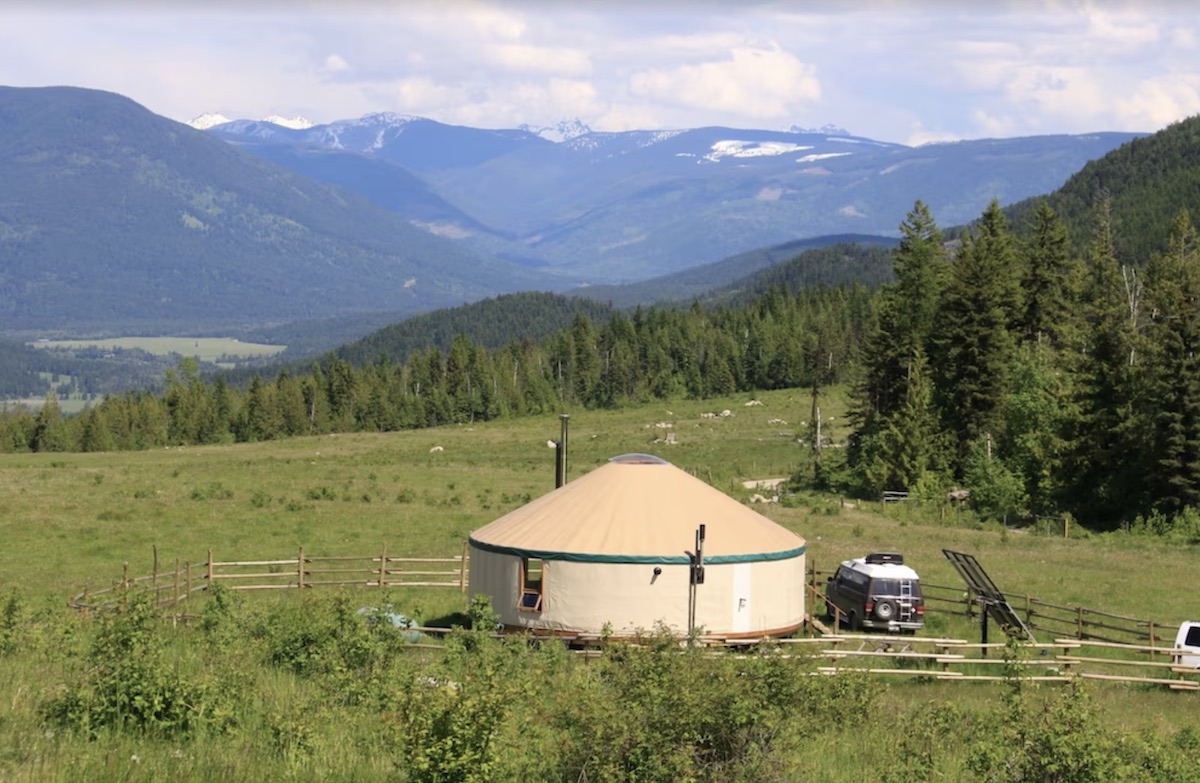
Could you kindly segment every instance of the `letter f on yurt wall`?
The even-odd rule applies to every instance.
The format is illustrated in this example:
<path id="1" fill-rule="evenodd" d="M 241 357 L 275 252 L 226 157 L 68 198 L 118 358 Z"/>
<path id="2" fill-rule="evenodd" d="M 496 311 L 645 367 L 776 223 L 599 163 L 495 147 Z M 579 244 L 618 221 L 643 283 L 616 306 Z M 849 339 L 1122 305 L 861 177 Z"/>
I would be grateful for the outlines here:
<path id="1" fill-rule="evenodd" d="M 790 634 L 802 626 L 805 614 L 805 539 L 660 458 L 644 454 L 626 454 L 474 531 L 470 537 L 470 594 L 487 594 L 506 629 L 568 635 L 601 633 L 607 624 L 618 637 L 651 630 L 661 622 L 682 636 L 694 629 L 708 635 L 737 638 Z M 699 526 L 704 525 L 703 582 L 692 587 L 693 561 Z"/>

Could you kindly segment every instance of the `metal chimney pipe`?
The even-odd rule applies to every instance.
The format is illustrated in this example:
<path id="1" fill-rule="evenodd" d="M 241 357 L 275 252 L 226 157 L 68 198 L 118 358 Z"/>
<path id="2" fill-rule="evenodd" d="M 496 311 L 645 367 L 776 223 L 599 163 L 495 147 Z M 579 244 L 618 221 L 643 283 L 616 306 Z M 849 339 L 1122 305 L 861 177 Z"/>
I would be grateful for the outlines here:
<path id="1" fill-rule="evenodd" d="M 560 414 L 561 430 L 560 440 L 558 441 L 556 451 L 556 488 L 563 486 L 567 481 L 568 457 L 568 423 L 570 418 L 568 414 Z"/>

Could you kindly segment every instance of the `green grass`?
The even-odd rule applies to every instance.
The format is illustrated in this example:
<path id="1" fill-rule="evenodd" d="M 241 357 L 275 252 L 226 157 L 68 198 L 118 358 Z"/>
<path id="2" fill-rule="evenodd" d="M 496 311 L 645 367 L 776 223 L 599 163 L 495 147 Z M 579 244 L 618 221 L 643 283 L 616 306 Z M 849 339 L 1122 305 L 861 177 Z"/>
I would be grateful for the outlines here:
<path id="1" fill-rule="evenodd" d="M 38 716 L 40 705 L 86 667 L 81 658 L 94 623 L 69 613 L 64 602 L 87 586 L 100 589 L 119 581 L 126 563 L 131 577 L 149 574 L 156 549 L 161 570 L 173 568 L 176 559 L 198 566 L 211 548 L 217 560 L 292 558 L 301 546 L 308 555 L 372 555 L 385 545 L 390 556 L 454 556 L 470 531 L 554 488 L 554 452 L 546 442 L 559 437 L 560 418 L 552 416 L 399 433 L 341 435 L 242 445 L 170 449 L 137 453 L 0 455 L 0 598 L 20 594 L 30 611 L 45 619 L 32 646 L 45 653 L 18 655 L 0 667 L 0 780 L 25 780 L 406 779 L 397 773 L 389 706 L 336 708 L 321 682 L 261 664 L 272 639 L 298 618 L 321 616 L 341 592 L 240 594 L 237 599 L 261 614 L 262 635 L 201 655 L 192 627 L 168 630 L 171 665 L 217 678 L 228 688 L 236 671 L 238 692 L 248 693 L 236 732 L 175 739 L 112 731 L 92 741 L 48 728 Z M 806 538 L 809 566 L 826 571 L 844 559 L 883 549 L 901 551 L 929 584 L 961 584 L 942 549 L 971 552 L 1005 592 L 1175 623 L 1198 613 L 1185 576 L 1195 571 L 1197 551 L 1119 535 L 1047 536 L 905 506 L 859 503 L 814 493 L 755 508 Z M 790 475 L 808 463 L 807 448 L 796 440 L 812 406 L 807 393 L 793 391 L 762 394 L 756 406 L 746 396 L 713 401 L 681 401 L 613 412 L 571 411 L 568 476 L 575 479 L 615 455 L 637 451 L 657 454 L 741 500 L 752 494 L 743 481 Z M 888 680 L 872 716 L 860 725 L 826 728 L 799 742 L 792 771 L 760 779 L 859 780 L 864 769 L 881 770 L 882 761 L 864 762 L 856 748 L 894 732 L 894 717 L 937 703 L 988 713 L 999 710 L 1002 686 Z M 1142 687 L 1099 684 L 1091 690 L 1096 711 L 1112 730 L 1169 733 L 1179 722 L 1196 727 L 1195 696 Z M 389 604 L 422 621 L 466 611 L 466 598 L 455 589 L 413 589 L 343 593 L 352 606 Z M 934 614 L 925 634 L 978 640 L 978 626 L 965 618 Z M 840 442 L 844 415 L 833 396 L 823 401 L 825 431 Z M 961 773 L 961 760 L 951 748 L 939 762 L 949 778 Z M 729 409 L 731 417 L 705 418 L 700 414 Z M 429 664 L 409 658 L 397 670 Z M 209 599 L 199 599 L 189 611 L 202 612 Z M 675 433 L 675 444 L 661 442 L 665 432 Z"/>
<path id="2" fill-rule="evenodd" d="M 0 455 L 0 590 L 14 586 L 33 595 L 62 597 L 119 580 L 126 562 L 132 575 L 149 574 L 157 547 L 160 567 L 203 562 L 210 548 L 218 560 L 291 557 L 302 547 L 310 555 L 370 555 L 385 545 L 392 556 L 458 556 L 469 532 L 554 488 L 554 452 L 545 442 L 560 435 L 557 415 L 501 422 L 384 434 L 337 435 L 241 445 L 167 449 L 141 453 Z M 1165 590 L 1149 573 L 1185 574 L 1194 569 L 1195 551 L 1117 534 L 1090 536 L 1078 528 L 1069 539 L 937 516 L 934 510 L 856 502 L 815 494 L 755 508 L 808 539 L 808 566 L 831 571 L 841 560 L 878 550 L 900 550 L 927 582 L 953 586 L 962 582 L 942 553 L 943 548 L 973 553 L 1004 592 L 1176 623 L 1196 615 L 1193 598 L 1185 590 Z M 569 475 L 576 478 L 616 455 L 637 450 L 658 454 L 739 499 L 751 495 L 743 481 L 790 475 L 807 462 L 806 448 L 769 421 L 782 418 L 796 432 L 811 401 L 801 392 L 761 394 L 762 406 L 746 406 L 749 397 L 617 411 L 576 413 L 569 423 Z M 660 443 L 663 422 L 672 422 L 676 444 Z M 701 413 L 728 409 L 733 416 L 706 420 Z"/>

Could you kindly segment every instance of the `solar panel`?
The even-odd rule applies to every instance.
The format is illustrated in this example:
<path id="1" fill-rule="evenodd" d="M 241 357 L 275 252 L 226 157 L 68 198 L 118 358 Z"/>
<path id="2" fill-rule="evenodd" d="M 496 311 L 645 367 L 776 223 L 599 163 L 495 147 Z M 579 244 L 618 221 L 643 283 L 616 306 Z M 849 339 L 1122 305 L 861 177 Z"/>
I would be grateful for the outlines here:
<path id="1" fill-rule="evenodd" d="M 973 555 L 943 549 L 944 554 L 950 561 L 969 588 L 975 593 L 977 601 L 984 607 L 984 611 L 994 619 L 1009 637 L 1023 637 L 1036 642 L 1031 630 L 1013 609 L 1004 595 L 986 573 Z"/>

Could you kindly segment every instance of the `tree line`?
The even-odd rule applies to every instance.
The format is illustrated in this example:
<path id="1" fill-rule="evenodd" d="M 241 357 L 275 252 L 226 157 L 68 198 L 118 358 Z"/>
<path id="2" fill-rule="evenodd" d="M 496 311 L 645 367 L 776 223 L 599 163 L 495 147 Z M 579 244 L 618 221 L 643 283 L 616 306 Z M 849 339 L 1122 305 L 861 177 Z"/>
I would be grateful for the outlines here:
<path id="1" fill-rule="evenodd" d="M 292 436 L 354 431 L 394 431 L 557 411 L 565 406 L 612 407 L 682 396 L 704 398 L 751 390 L 803 386 L 819 375 L 823 383 L 845 381 L 857 347 L 874 319 L 875 292 L 853 285 L 793 292 L 775 287 L 746 307 L 654 307 L 614 313 L 601 324 L 581 312 L 564 328 L 544 339 L 521 338 L 493 350 L 459 332 L 446 350 L 430 347 L 414 350 L 398 362 L 385 351 L 372 362 L 356 363 L 334 355 L 304 371 L 281 369 L 272 378 L 256 374 L 244 383 L 232 383 L 225 376 L 203 377 L 196 359 L 184 358 L 168 373 L 162 392 L 136 391 L 110 395 L 76 416 L 64 417 L 53 394 L 38 413 L 15 407 L 0 414 L 0 451 L 96 451 L 268 440 Z"/>

